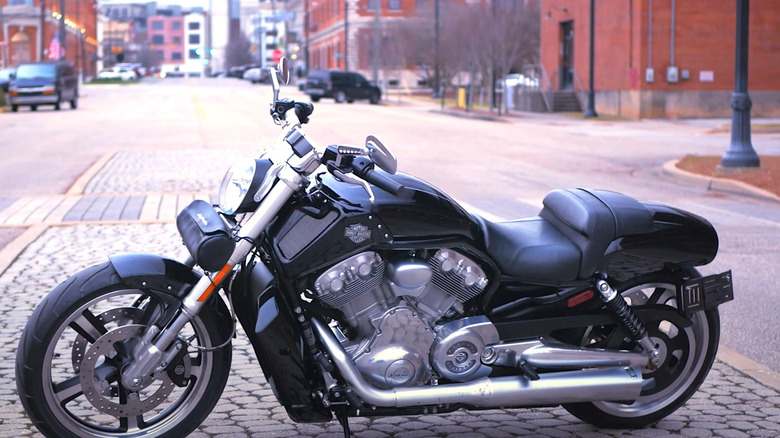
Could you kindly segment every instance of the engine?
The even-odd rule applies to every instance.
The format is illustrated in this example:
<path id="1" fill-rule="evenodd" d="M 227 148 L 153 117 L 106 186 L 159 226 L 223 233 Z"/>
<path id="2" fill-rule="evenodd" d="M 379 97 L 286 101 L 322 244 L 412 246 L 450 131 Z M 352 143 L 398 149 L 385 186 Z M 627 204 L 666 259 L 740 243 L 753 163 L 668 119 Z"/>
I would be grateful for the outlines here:
<path id="1" fill-rule="evenodd" d="M 463 313 L 463 303 L 482 294 L 488 282 L 485 273 L 474 261 L 451 249 L 441 249 L 428 259 L 408 258 L 386 261 L 376 252 L 360 253 L 334 266 L 319 276 L 315 283 L 316 296 L 322 302 L 342 313 L 342 324 L 337 333 L 345 349 L 365 378 L 380 388 L 424 385 L 435 375 L 458 381 L 466 381 L 485 375 L 490 370 L 480 362 L 480 356 L 486 345 L 498 342 L 498 332 L 485 316 L 456 319 L 437 326 L 437 321 L 446 316 L 450 318 Z"/>

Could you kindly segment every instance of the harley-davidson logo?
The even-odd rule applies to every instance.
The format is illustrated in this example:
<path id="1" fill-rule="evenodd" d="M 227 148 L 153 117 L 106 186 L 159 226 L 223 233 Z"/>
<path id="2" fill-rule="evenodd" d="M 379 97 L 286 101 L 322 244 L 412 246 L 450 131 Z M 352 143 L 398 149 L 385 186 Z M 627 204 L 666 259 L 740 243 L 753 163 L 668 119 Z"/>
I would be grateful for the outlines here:
<path id="1" fill-rule="evenodd" d="M 362 224 L 353 224 L 345 229 L 345 235 L 348 239 L 357 244 L 367 240 L 371 238 L 371 230 L 366 226 Z"/>

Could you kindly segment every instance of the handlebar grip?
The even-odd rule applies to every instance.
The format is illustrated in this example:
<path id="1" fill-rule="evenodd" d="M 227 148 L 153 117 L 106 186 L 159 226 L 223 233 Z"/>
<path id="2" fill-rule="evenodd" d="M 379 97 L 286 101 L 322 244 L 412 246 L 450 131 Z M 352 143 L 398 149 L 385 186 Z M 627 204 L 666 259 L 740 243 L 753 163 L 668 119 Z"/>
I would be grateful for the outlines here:
<path id="1" fill-rule="evenodd" d="M 314 109 L 313 104 L 306 102 L 295 102 L 295 113 L 300 123 L 305 124 L 309 122 L 309 117 L 313 112 Z"/>
<path id="2" fill-rule="evenodd" d="M 366 181 L 395 196 L 399 196 L 404 192 L 405 188 L 403 185 L 395 181 L 385 174 L 378 171 L 372 168 L 368 168 L 361 175 Z"/>

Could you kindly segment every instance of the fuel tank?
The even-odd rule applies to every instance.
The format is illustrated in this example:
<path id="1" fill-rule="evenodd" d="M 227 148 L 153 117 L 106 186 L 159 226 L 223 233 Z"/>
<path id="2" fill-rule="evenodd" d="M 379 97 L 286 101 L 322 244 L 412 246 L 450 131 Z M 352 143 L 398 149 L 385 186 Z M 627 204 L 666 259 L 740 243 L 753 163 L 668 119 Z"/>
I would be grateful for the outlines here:
<path id="1" fill-rule="evenodd" d="M 469 213 L 444 193 L 424 181 L 405 174 L 387 175 L 406 187 L 399 197 L 388 193 L 377 187 L 371 186 L 376 200 L 372 204 L 366 191 L 361 187 L 342 183 L 328 173 L 320 176 L 320 188 L 305 198 L 297 199 L 281 212 L 279 219 L 269 230 L 272 243 L 279 255 L 282 266 L 289 273 L 297 275 L 312 271 L 372 247 L 415 248 L 435 247 L 443 245 L 471 247 L 483 252 L 484 242 L 479 225 Z"/>

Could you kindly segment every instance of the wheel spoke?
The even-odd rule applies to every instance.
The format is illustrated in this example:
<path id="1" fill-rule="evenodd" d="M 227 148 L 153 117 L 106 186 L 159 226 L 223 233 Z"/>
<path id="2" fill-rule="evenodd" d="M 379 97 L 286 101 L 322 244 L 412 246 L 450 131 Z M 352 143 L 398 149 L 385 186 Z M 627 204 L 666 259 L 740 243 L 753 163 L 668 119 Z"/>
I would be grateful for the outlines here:
<path id="1" fill-rule="evenodd" d="M 93 343 L 101 336 L 107 332 L 107 330 L 104 324 L 100 319 L 87 309 L 82 312 L 80 316 L 70 323 L 68 326 L 74 330 L 86 339 L 89 343 Z"/>
<path id="2" fill-rule="evenodd" d="M 53 385 L 54 393 L 62 406 L 63 406 L 79 396 L 83 393 L 80 382 L 80 377 L 76 375 L 68 379 Z"/>

